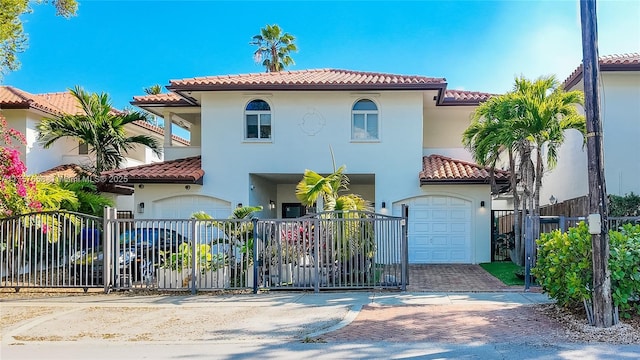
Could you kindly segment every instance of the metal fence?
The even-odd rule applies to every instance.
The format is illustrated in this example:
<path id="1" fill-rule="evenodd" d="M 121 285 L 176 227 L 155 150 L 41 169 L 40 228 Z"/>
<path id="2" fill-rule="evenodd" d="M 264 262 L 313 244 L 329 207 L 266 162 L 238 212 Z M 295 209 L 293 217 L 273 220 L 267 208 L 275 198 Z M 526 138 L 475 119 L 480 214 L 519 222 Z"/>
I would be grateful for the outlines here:
<path id="1" fill-rule="evenodd" d="M 51 287 L 81 288 L 104 287 L 97 271 L 103 260 L 99 255 L 102 244 L 102 218 L 71 212 L 42 212 L 0 219 L 0 287 L 26 288 L 39 287 Z"/>
<path id="2" fill-rule="evenodd" d="M 256 288 L 273 289 L 312 289 L 316 291 L 323 289 L 385 288 L 406 290 L 407 281 L 407 250 L 406 221 L 402 218 L 366 212 L 350 211 L 352 212 L 327 212 L 298 219 L 256 221 L 259 242 L 256 251 L 258 262 Z"/>
<path id="3" fill-rule="evenodd" d="M 115 218 L 114 209 L 108 209 L 105 217 L 104 272 L 106 278 L 103 282 L 105 291 L 144 288 L 167 290 L 191 290 L 250 289 L 254 290 L 307 289 L 317 291 L 324 289 L 359 289 L 368 288 L 405 289 L 408 282 L 406 219 L 367 212 L 329 212 L 296 219 L 250 220 L 224 219 L 148 220 Z M 82 269 L 87 273 L 96 269 Z"/>
<path id="4" fill-rule="evenodd" d="M 303 289 L 318 291 L 322 289 L 354 289 L 377 288 L 405 290 L 408 282 L 406 218 L 396 217 L 366 212 L 327 212 L 296 219 L 248 220 L 226 219 L 143 219 L 119 218 L 116 209 L 106 208 L 104 219 L 70 212 L 57 212 L 30 214 L 0 220 L 0 287 L 26 288 L 31 287 L 102 288 L 106 291 L 136 289 L 189 290 L 250 289 L 254 290 Z"/>

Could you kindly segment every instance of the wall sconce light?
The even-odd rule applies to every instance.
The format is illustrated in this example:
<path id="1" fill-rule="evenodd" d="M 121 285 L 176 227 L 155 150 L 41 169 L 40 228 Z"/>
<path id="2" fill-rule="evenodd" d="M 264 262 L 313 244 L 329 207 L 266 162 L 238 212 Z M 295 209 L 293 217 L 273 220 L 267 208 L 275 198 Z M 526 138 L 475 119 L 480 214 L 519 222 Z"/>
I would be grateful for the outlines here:
<path id="1" fill-rule="evenodd" d="M 138 213 L 144 213 L 144 210 L 145 206 L 144 202 L 140 202 L 138 205 Z"/>
<path id="2" fill-rule="evenodd" d="M 138 186 L 141 190 L 142 188 L 143 190 L 144 186 L 143 184 L 139 184 Z"/>
<path id="3" fill-rule="evenodd" d="M 189 185 L 185 185 L 185 190 L 190 190 L 191 188 L 191 186 Z"/>
<path id="4" fill-rule="evenodd" d="M 384 200 L 381 204 L 381 208 L 384 209 L 386 208 L 386 203 Z"/>
<path id="5" fill-rule="evenodd" d="M 272 200 L 270 200 L 269 203 L 269 209 L 271 210 L 275 209 L 276 205 L 274 201 Z"/>
<path id="6" fill-rule="evenodd" d="M 551 195 L 549 199 L 549 202 L 553 205 L 557 204 L 557 200 L 558 202 L 557 197 L 556 199 L 554 195 Z"/>
<path id="7" fill-rule="evenodd" d="M 243 206 L 243 204 L 242 203 L 238 203 L 237 206 L 237 208 L 242 208 Z"/>
<path id="8" fill-rule="evenodd" d="M 485 201 L 481 201 L 480 203 L 480 207 L 483 208 L 485 207 Z"/>

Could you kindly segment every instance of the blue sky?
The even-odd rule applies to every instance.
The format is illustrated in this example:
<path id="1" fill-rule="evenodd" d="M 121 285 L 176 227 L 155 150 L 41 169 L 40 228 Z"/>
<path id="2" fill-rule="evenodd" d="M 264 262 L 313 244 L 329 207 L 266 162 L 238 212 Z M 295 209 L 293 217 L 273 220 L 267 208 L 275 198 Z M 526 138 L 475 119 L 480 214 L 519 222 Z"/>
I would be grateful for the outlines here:
<path id="1" fill-rule="evenodd" d="M 293 54 L 296 64 L 289 69 L 333 68 L 440 77 L 448 79 L 449 88 L 501 93 L 511 89 L 514 76 L 521 74 L 532 78 L 553 73 L 563 80 L 579 65 L 582 55 L 578 0 L 534 1 L 415 1 L 406 2 L 356 1 L 349 2 L 309 1 L 276 2 L 272 1 L 102 1 L 80 0 L 78 16 L 67 20 L 55 16 L 52 6 L 36 5 L 33 13 L 22 16 L 29 36 L 29 48 L 19 56 L 22 66 L 18 71 L 6 75 L 1 82 L 34 93 L 62 91 L 79 84 L 89 91 L 110 93 L 115 107 L 121 108 L 128 105 L 134 95 L 143 95 L 143 88 L 155 84 L 167 85 L 170 79 L 263 71 L 262 67 L 253 62 L 250 40 L 266 24 L 278 24 L 286 31 L 296 36 L 299 52 Z M 599 55 L 640 52 L 640 0 L 602 1 L 598 2 Z"/>

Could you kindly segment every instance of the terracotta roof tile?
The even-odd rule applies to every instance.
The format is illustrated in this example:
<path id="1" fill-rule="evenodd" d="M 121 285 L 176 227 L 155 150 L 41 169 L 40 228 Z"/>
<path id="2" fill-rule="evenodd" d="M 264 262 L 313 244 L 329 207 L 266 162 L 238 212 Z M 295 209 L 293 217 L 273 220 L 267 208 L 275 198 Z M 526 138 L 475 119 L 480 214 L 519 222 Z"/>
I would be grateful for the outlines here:
<path id="1" fill-rule="evenodd" d="M 62 110 L 55 105 L 45 100 L 39 95 L 35 95 L 11 86 L 0 86 L 0 108 L 12 108 L 25 109 L 34 108 L 53 115 L 58 115 L 62 113 Z"/>
<path id="2" fill-rule="evenodd" d="M 46 181 L 54 181 L 58 179 L 75 179 L 85 177 L 90 180 L 91 173 L 76 164 L 63 164 L 44 171 L 38 174 L 38 177 Z"/>
<path id="3" fill-rule="evenodd" d="M 138 96 L 134 96 L 132 103 L 134 105 L 152 105 L 156 104 L 169 105 L 183 105 L 187 106 L 191 105 L 190 103 L 180 96 L 174 93 L 162 93 L 164 94 L 159 94 Z"/>
<path id="4" fill-rule="evenodd" d="M 469 162 L 462 161 L 439 155 L 423 156 L 423 170 L 419 173 L 419 177 L 421 184 L 438 183 L 446 182 L 455 183 L 488 183 L 490 177 L 488 168 Z M 496 170 L 494 174 L 496 181 L 508 181 L 508 172 L 500 170 Z"/>
<path id="5" fill-rule="evenodd" d="M 457 90 L 446 90 L 444 100 L 443 98 L 443 103 L 460 104 L 478 104 L 489 99 L 491 97 L 496 95 L 494 94 L 473 91 Z"/>
<path id="6" fill-rule="evenodd" d="M 9 86 L 0 86 L 0 108 L 15 108 L 24 109 L 35 108 L 52 115 L 71 114 L 82 114 L 82 110 L 78 105 L 77 101 L 73 95 L 69 92 L 61 92 L 37 94 L 31 94 L 22 90 Z M 140 127 L 154 132 L 163 136 L 164 132 L 162 128 L 153 125 L 141 120 L 132 123 Z M 189 141 L 183 138 L 173 135 L 173 139 L 183 144 L 188 145 Z M 120 112 L 119 110 L 113 109 L 114 112 Z"/>
<path id="7" fill-rule="evenodd" d="M 204 173 L 201 167 L 201 156 L 192 157 L 161 162 L 114 170 L 103 173 L 108 179 L 107 181 L 118 182 L 113 180 L 122 179 L 124 183 L 169 183 L 192 184 L 202 184 L 202 180 Z"/>
<path id="8" fill-rule="evenodd" d="M 600 71 L 640 71 L 640 53 L 630 53 L 628 54 L 618 54 L 603 56 L 599 58 Z M 574 86 L 582 79 L 583 71 L 583 66 L 581 63 L 563 83 L 563 88 L 568 89 Z"/>
<path id="9" fill-rule="evenodd" d="M 169 89 L 174 91 L 201 90 L 284 89 L 298 90 L 303 89 L 315 90 L 332 89 L 426 89 L 443 88 L 446 84 L 446 79 L 420 76 L 391 74 L 331 69 L 314 69 L 312 70 L 288 71 L 264 73 L 256 73 L 189 78 L 170 81 Z"/>

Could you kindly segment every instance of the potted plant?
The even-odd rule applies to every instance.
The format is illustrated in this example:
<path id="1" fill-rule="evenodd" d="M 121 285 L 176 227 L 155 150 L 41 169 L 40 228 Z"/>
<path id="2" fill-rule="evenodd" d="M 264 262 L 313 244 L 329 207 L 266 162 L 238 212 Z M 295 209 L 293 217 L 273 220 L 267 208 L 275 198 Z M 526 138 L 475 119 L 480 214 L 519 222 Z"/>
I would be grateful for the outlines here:
<path id="1" fill-rule="evenodd" d="M 167 252 L 163 253 L 164 262 L 159 266 L 158 277 L 158 288 L 188 288 L 192 279 L 193 266 L 196 265 L 197 277 L 197 283 L 199 288 L 217 288 L 228 287 L 230 282 L 228 260 L 226 254 L 217 253 L 213 254 L 211 245 L 205 244 L 200 244 L 196 250 L 196 262 L 193 261 L 193 246 L 189 243 L 182 243 L 176 252 Z"/>
<path id="2" fill-rule="evenodd" d="M 158 268 L 158 288 L 170 289 L 181 288 L 188 288 L 191 280 L 191 260 L 193 255 L 192 246 L 188 243 L 181 243 L 176 252 L 162 252 L 161 257 L 161 262 Z"/>

